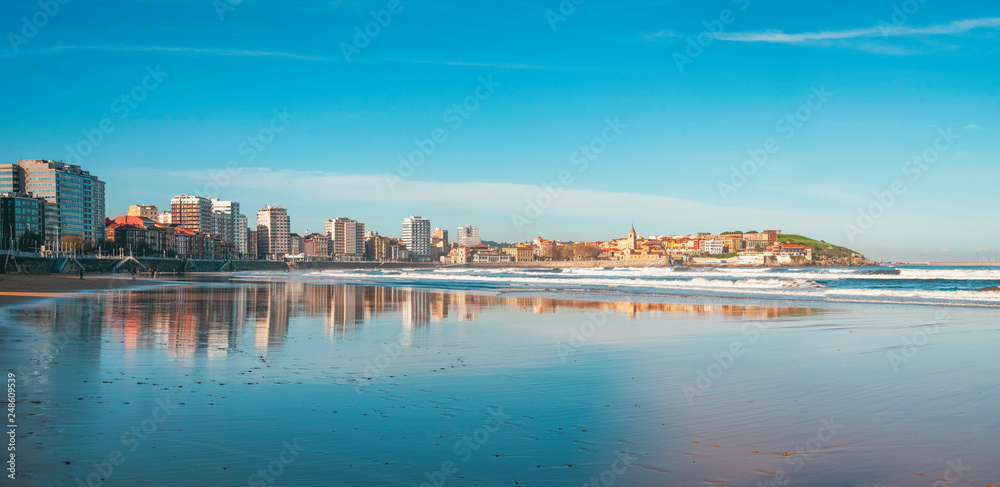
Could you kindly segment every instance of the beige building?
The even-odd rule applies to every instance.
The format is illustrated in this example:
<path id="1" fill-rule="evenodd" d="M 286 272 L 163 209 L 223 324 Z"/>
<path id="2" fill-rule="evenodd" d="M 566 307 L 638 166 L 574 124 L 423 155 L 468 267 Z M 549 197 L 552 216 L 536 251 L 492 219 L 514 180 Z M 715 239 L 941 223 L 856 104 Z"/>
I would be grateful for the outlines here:
<path id="1" fill-rule="evenodd" d="M 444 263 L 461 264 L 469 262 L 473 253 L 471 248 L 460 246 L 451 250 L 450 254 L 447 256 L 442 256 L 440 260 Z"/>
<path id="2" fill-rule="evenodd" d="M 728 252 L 734 253 L 743 250 L 743 238 L 742 234 L 727 234 L 721 236 L 724 244 Z"/>
<path id="3" fill-rule="evenodd" d="M 290 226 L 290 220 L 286 209 L 276 206 L 268 205 L 263 209 L 258 210 L 257 217 L 257 254 L 269 260 L 281 260 L 291 251 Z"/>
<path id="4" fill-rule="evenodd" d="M 334 220 L 327 220 L 326 225 L 327 235 L 330 239 L 332 247 L 331 252 L 336 259 L 341 260 L 364 260 L 365 250 L 365 224 L 345 217 L 341 217 Z"/>
<path id="5" fill-rule="evenodd" d="M 127 216 L 144 218 L 155 221 L 159 218 L 159 212 L 157 207 L 153 205 L 131 205 L 127 212 Z"/>
<path id="6" fill-rule="evenodd" d="M 503 252 L 511 256 L 513 262 L 527 262 L 535 260 L 535 247 L 510 247 L 502 248 Z"/>
<path id="7" fill-rule="evenodd" d="M 747 250 L 752 250 L 758 248 L 763 248 L 767 247 L 773 243 L 771 235 L 766 233 L 744 233 L 742 236 L 742 240 L 744 244 L 744 248 Z"/>

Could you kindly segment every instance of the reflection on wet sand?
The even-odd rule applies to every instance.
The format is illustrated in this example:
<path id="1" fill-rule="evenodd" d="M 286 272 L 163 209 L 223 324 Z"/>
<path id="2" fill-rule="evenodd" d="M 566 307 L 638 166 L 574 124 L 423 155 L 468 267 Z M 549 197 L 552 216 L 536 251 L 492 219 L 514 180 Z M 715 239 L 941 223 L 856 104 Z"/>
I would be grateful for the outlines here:
<path id="1" fill-rule="evenodd" d="M 791 485 L 915 485 L 954 458 L 977 468 L 965 478 L 985 486 L 999 473 L 992 459 L 999 440 L 987 433 L 998 430 L 995 349 L 1000 345 L 993 312 L 959 310 L 895 372 L 886 356 L 936 314 L 934 308 L 848 308 L 818 309 L 736 305 L 593 302 L 404 288 L 276 282 L 206 284 L 107 293 L 41 303 L 5 314 L 12 340 L 0 335 L 0 364 L 17 370 L 23 393 L 22 466 L 41 485 L 77 485 L 114 451 L 123 451 L 122 434 L 143 425 L 160 400 L 178 405 L 175 413 L 115 470 L 107 485 L 204 485 L 241 485 L 279 452 L 283 441 L 298 442 L 304 451 L 274 485 L 325 485 L 333 476 L 339 485 L 419 485 L 446 460 L 461 464 L 462 485 L 582 485 L 600 477 L 621 453 L 633 460 L 616 485 L 771 485 L 787 471 Z M 476 434 L 486 411 L 500 408 L 508 418 L 466 462 L 453 451 L 454 441 Z M 843 426 L 834 438 L 816 433 L 823 421 Z"/>
<path id="2" fill-rule="evenodd" d="M 142 347 L 163 347 L 176 357 L 199 353 L 212 357 L 225 356 L 243 334 L 252 332 L 254 348 L 262 352 L 281 343 L 288 334 L 290 322 L 302 317 L 324 317 L 326 339 L 348 338 L 379 317 L 395 313 L 400 317 L 405 335 L 423 325 L 452 318 L 460 322 L 476 322 L 481 314 L 492 309 L 505 309 L 537 314 L 547 314 L 571 311 L 625 314 L 631 318 L 638 315 L 693 314 L 748 320 L 771 320 L 787 317 L 801 317 L 827 312 L 822 309 L 762 306 L 579 301 L 544 298 L 514 297 L 392 287 L 271 282 L 221 286 L 215 285 L 170 287 L 97 295 L 91 300 L 63 300 L 35 310 L 40 322 L 56 323 L 53 330 L 59 334 L 62 324 L 73 323 L 73 333 L 122 340 L 127 351 Z"/>

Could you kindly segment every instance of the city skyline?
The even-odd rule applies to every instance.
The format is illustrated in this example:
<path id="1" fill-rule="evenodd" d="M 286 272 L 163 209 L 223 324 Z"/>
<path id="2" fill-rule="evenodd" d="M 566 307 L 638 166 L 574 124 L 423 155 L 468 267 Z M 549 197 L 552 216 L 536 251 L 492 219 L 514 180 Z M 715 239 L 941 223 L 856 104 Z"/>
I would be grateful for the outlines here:
<path id="1" fill-rule="evenodd" d="M 560 11 L 561 1 L 454 6 L 408 4 L 368 42 L 359 34 L 388 3 L 383 1 L 296 4 L 207 2 L 151 3 L 141 19 L 106 3 L 80 0 L 62 6 L 34 35 L 26 36 L 22 20 L 39 12 L 37 1 L 3 5 L 4 31 L 14 34 L 0 53 L 0 64 L 10 71 L 40 74 L 1 80 L 7 99 L 0 162 L 40 158 L 82 165 L 108 183 L 107 214 L 122 214 L 130 204 L 164 204 L 169 195 L 192 194 L 238 201 L 247 209 L 277 202 L 294 215 L 294 231 L 320 229 L 331 214 L 352 215 L 379 229 L 395 228 L 407 214 L 423 214 L 444 229 L 475 221 L 490 241 L 522 241 L 541 235 L 569 240 L 603 239 L 632 222 L 658 233 L 692 233 L 706 229 L 786 228 L 888 260 L 971 260 L 1000 248 L 1000 228 L 988 224 L 1000 199 L 990 185 L 1000 175 L 995 42 L 1000 6 L 979 2 L 954 5 L 890 2 L 767 5 L 747 0 L 701 3 L 655 2 L 640 12 L 589 2 Z M 71 81 L 45 67 L 54 61 L 79 68 Z M 898 181 L 905 185 L 883 212 L 878 199 Z M 429 32 L 448 32 L 466 42 L 446 42 Z M 301 26 L 297 33 L 273 27 L 289 22 Z M 525 200 L 551 202 L 536 212 Z M 849 229 L 874 216 L 860 234 Z M 943 131 L 951 142 L 934 148 Z M 151 189 L 164 196 L 147 202 Z M 234 81 L 232 72 L 251 73 Z"/>

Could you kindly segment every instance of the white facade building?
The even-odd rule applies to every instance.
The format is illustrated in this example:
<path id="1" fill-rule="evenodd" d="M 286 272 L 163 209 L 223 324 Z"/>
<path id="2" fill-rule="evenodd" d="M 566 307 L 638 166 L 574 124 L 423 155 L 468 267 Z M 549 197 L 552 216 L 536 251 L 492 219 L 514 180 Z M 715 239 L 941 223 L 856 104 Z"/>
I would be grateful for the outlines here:
<path id="1" fill-rule="evenodd" d="M 238 202 L 228 201 L 223 201 L 212 198 L 211 203 L 213 213 L 217 215 L 217 225 L 222 226 L 216 230 L 220 232 L 215 234 L 226 240 L 235 244 L 239 252 L 245 252 L 239 248 L 239 235 L 241 227 L 239 222 L 240 212 L 240 206 Z"/>
<path id="2" fill-rule="evenodd" d="M 238 214 L 237 223 L 236 236 L 237 240 L 234 242 L 238 253 L 242 255 L 247 253 L 249 248 L 248 245 L 248 221 L 246 215 L 242 214 Z"/>
<path id="3" fill-rule="evenodd" d="M 707 253 L 714 255 L 721 254 L 724 252 L 724 241 L 721 239 L 705 239 L 700 241 L 700 250 Z"/>
<path id="4" fill-rule="evenodd" d="M 429 220 L 416 216 L 411 216 L 403 220 L 403 229 L 402 240 L 414 261 L 428 261 L 430 258 L 430 224 Z"/>
<path id="5" fill-rule="evenodd" d="M 482 242 L 479 233 L 478 228 L 467 224 L 466 226 L 458 228 L 457 240 L 458 246 L 469 246 L 480 245 Z"/>

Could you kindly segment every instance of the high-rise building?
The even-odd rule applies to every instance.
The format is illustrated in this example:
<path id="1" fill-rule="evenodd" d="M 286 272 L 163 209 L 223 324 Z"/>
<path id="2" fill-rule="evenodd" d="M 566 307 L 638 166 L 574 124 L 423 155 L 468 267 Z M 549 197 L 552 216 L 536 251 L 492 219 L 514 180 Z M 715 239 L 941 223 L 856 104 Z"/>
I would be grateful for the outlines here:
<path id="1" fill-rule="evenodd" d="M 211 200 L 200 196 L 182 195 L 171 198 L 171 218 L 172 224 L 194 231 L 220 236 L 216 232 L 217 218 L 213 213 Z"/>
<path id="2" fill-rule="evenodd" d="M 479 236 L 478 228 L 467 224 L 466 226 L 458 228 L 457 242 L 459 246 L 465 246 L 469 247 L 481 244 L 481 239 Z"/>
<path id="3" fill-rule="evenodd" d="M 7 193 L 25 193 L 24 185 L 26 184 L 24 173 L 24 169 L 18 164 L 4 164 L 0 166 L 0 191 Z"/>
<path id="4" fill-rule="evenodd" d="M 237 220 L 236 239 L 234 242 L 236 249 L 238 253 L 244 255 L 248 253 L 248 222 L 245 214 L 240 213 Z"/>
<path id="5" fill-rule="evenodd" d="M 221 227 L 219 236 L 224 240 L 237 244 L 238 248 L 240 230 L 246 227 L 240 225 L 239 221 L 240 213 L 240 206 L 238 202 L 228 201 L 223 201 L 216 199 L 211 199 L 212 210 L 219 215 L 219 223 Z"/>
<path id="6" fill-rule="evenodd" d="M 45 240 L 54 241 L 64 236 L 79 236 L 94 244 L 104 239 L 105 203 L 105 183 L 80 167 L 55 161 L 37 160 L 20 160 L 15 164 L 0 164 L 0 192 L 13 193 L 30 193 L 47 201 Z"/>
<path id="7" fill-rule="evenodd" d="M 45 228 L 46 200 L 25 193 L 12 192 L 8 193 L 0 193 L 0 248 L 7 249 L 13 248 L 32 251 L 40 248 L 43 243 L 43 235 Z"/>
<path id="8" fill-rule="evenodd" d="M 158 220 L 159 212 L 156 206 L 150 205 L 131 205 L 128 210 L 127 216 L 139 217 L 149 219 L 154 221 Z"/>
<path id="9" fill-rule="evenodd" d="M 290 220 L 286 209 L 276 206 L 268 205 L 263 209 L 257 211 L 257 254 L 271 260 L 282 260 L 285 255 L 290 253 Z"/>
<path id="10" fill-rule="evenodd" d="M 249 227 L 246 229 L 247 241 L 247 249 L 246 254 L 248 258 L 259 258 L 259 253 L 257 252 L 258 238 L 258 233 L 255 229 L 251 230 Z"/>
<path id="11" fill-rule="evenodd" d="M 329 235 L 332 246 L 332 252 L 335 257 L 342 260 L 363 260 L 365 253 L 365 224 L 345 217 L 341 217 L 334 220 L 327 220 L 326 224 L 328 237 Z"/>
<path id="12" fill-rule="evenodd" d="M 449 232 L 440 228 L 435 228 L 435 229 L 431 236 L 432 238 L 432 244 L 439 244 L 440 247 L 447 248 L 449 247 L 449 237 L 448 239 Z M 433 239 L 437 239 L 437 242 L 433 241 Z"/>
<path id="13" fill-rule="evenodd" d="M 416 216 L 411 216 L 403 220 L 402 240 L 413 259 L 417 261 L 427 261 L 430 257 L 430 224 L 429 220 Z"/>

